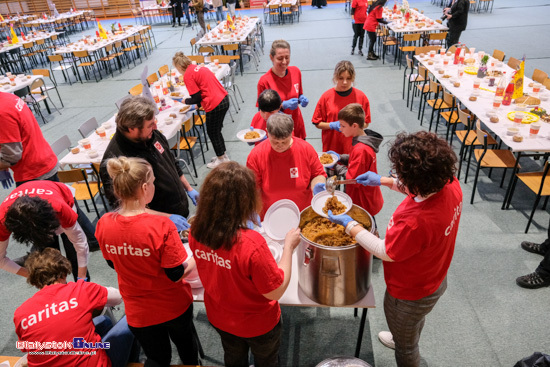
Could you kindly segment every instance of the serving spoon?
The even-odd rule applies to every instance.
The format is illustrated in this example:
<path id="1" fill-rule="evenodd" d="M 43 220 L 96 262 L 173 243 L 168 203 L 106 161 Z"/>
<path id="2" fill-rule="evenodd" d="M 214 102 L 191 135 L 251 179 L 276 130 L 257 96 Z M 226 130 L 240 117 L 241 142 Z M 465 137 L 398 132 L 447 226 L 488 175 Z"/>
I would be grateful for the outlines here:
<path id="1" fill-rule="evenodd" d="M 334 192 L 337 186 L 341 184 L 357 184 L 357 180 L 355 179 L 351 179 L 339 180 L 338 181 L 337 176 L 334 175 L 327 179 L 325 186 L 327 191 L 332 194 L 334 194 Z"/>

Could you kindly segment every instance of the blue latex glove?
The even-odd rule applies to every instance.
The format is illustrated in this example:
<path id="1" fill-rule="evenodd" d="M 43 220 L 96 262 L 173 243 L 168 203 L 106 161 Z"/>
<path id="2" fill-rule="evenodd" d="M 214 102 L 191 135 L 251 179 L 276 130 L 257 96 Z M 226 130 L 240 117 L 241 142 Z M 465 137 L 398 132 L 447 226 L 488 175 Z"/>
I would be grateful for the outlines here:
<path id="1" fill-rule="evenodd" d="M 282 106 L 285 111 L 287 109 L 294 110 L 298 108 L 299 99 L 297 98 L 292 98 L 292 99 L 285 101 L 283 101 Z"/>
<path id="2" fill-rule="evenodd" d="M 249 229 L 253 230 L 256 224 L 257 225 L 260 227 L 261 227 L 261 221 L 260 216 L 256 213 L 254 220 L 248 220 L 246 224 L 248 229 Z"/>
<path id="3" fill-rule="evenodd" d="M 197 110 L 197 105 L 195 104 L 193 104 L 187 112 L 192 112 L 196 110 Z"/>
<path id="4" fill-rule="evenodd" d="M 298 100 L 302 107 L 307 107 L 308 103 L 309 103 L 309 99 L 303 95 L 300 95 Z"/>
<path id="5" fill-rule="evenodd" d="M 190 226 L 187 221 L 183 216 L 175 214 L 171 214 L 169 218 L 176 226 L 177 230 L 180 231 L 186 230 L 190 228 Z"/>
<path id="6" fill-rule="evenodd" d="M 11 187 L 14 182 L 14 181 L 9 171 L 7 170 L 2 170 L 4 171 L 0 171 L 0 180 L 2 183 L 2 187 L 5 189 L 7 189 Z"/>
<path id="7" fill-rule="evenodd" d="M 345 228 L 348 224 L 350 222 L 354 220 L 349 216 L 345 214 L 337 215 L 333 215 L 332 211 L 330 209 L 328 212 L 328 219 L 334 223 L 341 225 Z"/>
<path id="8" fill-rule="evenodd" d="M 333 121 L 335 122 L 330 122 L 329 125 L 330 129 L 333 130 L 339 131 L 340 129 L 340 121 Z"/>
<path id="9" fill-rule="evenodd" d="M 371 171 L 362 174 L 356 177 L 357 183 L 361 184 L 364 186 L 380 186 L 381 184 L 381 176 Z"/>
<path id="10" fill-rule="evenodd" d="M 340 155 L 337 153 L 331 150 L 327 151 L 326 153 L 335 155 L 337 157 L 337 161 L 341 160 L 340 159 Z"/>
<path id="11" fill-rule="evenodd" d="M 352 24 L 355 24 L 355 22 L 354 18 L 351 18 Z"/>
<path id="12" fill-rule="evenodd" d="M 77 280 L 84 280 L 84 282 L 88 282 L 89 281 L 88 277 L 80 278 L 82 277 L 77 277 Z"/>
<path id="13" fill-rule="evenodd" d="M 190 190 L 192 191 L 187 191 L 187 194 L 188 196 L 191 200 L 196 207 L 199 199 L 199 193 L 194 189 Z"/>
<path id="14" fill-rule="evenodd" d="M 318 183 L 314 186 L 313 190 L 313 194 L 315 195 L 322 191 L 326 190 L 326 186 L 325 183 Z"/>

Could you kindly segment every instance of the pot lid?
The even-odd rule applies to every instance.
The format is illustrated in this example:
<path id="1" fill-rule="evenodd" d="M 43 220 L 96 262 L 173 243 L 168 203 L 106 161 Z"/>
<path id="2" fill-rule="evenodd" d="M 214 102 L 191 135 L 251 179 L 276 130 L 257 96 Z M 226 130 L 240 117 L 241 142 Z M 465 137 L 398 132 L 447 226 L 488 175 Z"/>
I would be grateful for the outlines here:
<path id="1" fill-rule="evenodd" d="M 284 240 L 289 230 L 299 227 L 300 217 L 300 213 L 299 209 L 295 203 L 288 199 L 282 199 L 271 205 L 264 217 L 263 226 L 266 233 L 269 237 L 275 240 Z"/>

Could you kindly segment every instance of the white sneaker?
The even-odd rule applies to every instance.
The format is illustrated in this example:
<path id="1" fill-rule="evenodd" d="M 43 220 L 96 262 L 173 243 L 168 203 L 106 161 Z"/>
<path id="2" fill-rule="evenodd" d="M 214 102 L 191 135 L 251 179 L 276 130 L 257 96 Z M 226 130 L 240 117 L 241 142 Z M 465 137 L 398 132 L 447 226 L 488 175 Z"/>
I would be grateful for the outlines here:
<path id="1" fill-rule="evenodd" d="M 378 333 L 378 337 L 381 343 L 385 346 L 392 349 L 395 349 L 395 342 L 394 342 L 392 333 L 388 331 L 382 331 Z"/>
<path id="2" fill-rule="evenodd" d="M 217 157 L 215 157 L 211 162 L 207 164 L 207 168 L 212 169 L 216 167 L 222 163 L 224 162 Z"/>

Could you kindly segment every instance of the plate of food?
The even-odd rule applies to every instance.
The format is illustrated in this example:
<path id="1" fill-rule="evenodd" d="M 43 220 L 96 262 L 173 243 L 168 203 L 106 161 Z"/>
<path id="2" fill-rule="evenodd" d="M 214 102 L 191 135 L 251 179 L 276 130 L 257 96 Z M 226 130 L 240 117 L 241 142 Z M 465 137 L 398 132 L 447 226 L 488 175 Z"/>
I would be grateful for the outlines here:
<path id="1" fill-rule="evenodd" d="M 254 143 L 260 141 L 264 139 L 266 135 L 265 131 L 261 129 L 246 129 L 240 131 L 236 134 L 237 138 L 242 141 L 248 143 Z"/>
<path id="2" fill-rule="evenodd" d="M 524 118 L 523 116 L 522 124 L 530 124 L 539 120 L 539 116 L 533 113 L 529 112 L 522 112 L 524 113 Z M 514 121 L 515 113 L 517 112 L 521 112 L 523 111 L 512 111 L 507 114 L 508 119 L 512 121 Z"/>
<path id="3" fill-rule="evenodd" d="M 539 116 L 540 119 L 545 122 L 550 123 L 550 114 L 544 108 L 538 107 L 534 107 L 530 112 L 538 116 Z"/>
<path id="4" fill-rule="evenodd" d="M 486 72 L 486 75 L 489 77 L 501 77 L 503 74 L 503 72 L 499 70 L 490 70 Z"/>
<path id="5" fill-rule="evenodd" d="M 311 203 L 312 209 L 318 214 L 323 217 L 328 218 L 328 210 L 332 210 L 333 215 L 346 214 L 351 208 L 353 204 L 352 200 L 348 195 L 341 191 L 334 191 L 334 195 L 329 192 L 325 190 L 320 192 L 313 197 Z"/>
<path id="6" fill-rule="evenodd" d="M 464 68 L 464 72 L 471 75 L 476 75 L 478 71 L 478 68 L 474 66 L 468 66 Z"/>
<path id="7" fill-rule="evenodd" d="M 182 102 L 183 98 L 185 98 L 185 96 L 180 92 L 171 92 L 169 95 L 170 98 L 175 101 Z"/>
<path id="8" fill-rule="evenodd" d="M 181 108 L 180 108 L 178 112 L 182 114 L 183 114 L 187 113 L 190 109 L 191 107 L 192 106 L 188 105 L 183 104 L 185 105 Z"/>
<path id="9" fill-rule="evenodd" d="M 318 153 L 319 159 L 324 168 L 331 168 L 335 166 L 338 161 L 338 157 L 335 154 L 323 152 L 322 153 Z"/>

